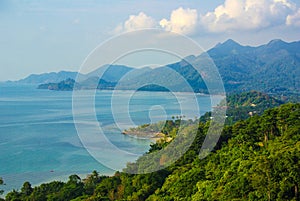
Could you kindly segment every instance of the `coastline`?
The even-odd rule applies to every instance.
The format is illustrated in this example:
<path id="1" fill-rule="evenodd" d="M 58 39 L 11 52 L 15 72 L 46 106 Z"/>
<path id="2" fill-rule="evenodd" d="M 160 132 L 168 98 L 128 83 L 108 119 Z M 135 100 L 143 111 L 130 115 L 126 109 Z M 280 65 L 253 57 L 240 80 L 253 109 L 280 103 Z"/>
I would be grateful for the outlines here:
<path id="1" fill-rule="evenodd" d="M 155 142 L 166 141 L 166 142 L 170 142 L 173 138 L 172 138 L 161 132 L 150 132 L 134 131 L 129 131 L 126 130 L 122 131 L 122 134 L 125 135 L 132 137 L 143 139 L 147 139 L 152 140 Z"/>

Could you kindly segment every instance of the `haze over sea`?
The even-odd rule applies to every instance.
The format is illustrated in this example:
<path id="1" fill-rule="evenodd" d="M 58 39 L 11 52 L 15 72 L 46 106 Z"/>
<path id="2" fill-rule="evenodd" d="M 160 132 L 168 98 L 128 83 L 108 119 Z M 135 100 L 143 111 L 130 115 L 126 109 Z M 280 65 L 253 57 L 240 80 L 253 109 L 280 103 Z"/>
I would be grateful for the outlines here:
<path id="1" fill-rule="evenodd" d="M 72 114 L 72 91 L 53 91 L 36 89 L 36 85 L 0 84 L 0 175 L 4 180 L 6 184 L 3 190 L 19 189 L 25 181 L 30 181 L 33 185 L 56 179 L 63 180 L 72 174 L 78 174 L 84 176 L 94 170 L 98 171 L 102 174 L 113 174 L 114 170 L 108 168 L 101 164 L 91 156 L 81 143 L 76 131 Z M 194 119 L 197 113 L 192 105 L 195 97 L 194 94 L 183 93 L 157 92 L 136 92 L 130 99 L 130 112 L 124 111 L 124 106 L 120 100 L 120 104 L 113 105 L 115 111 L 114 115 L 121 117 L 125 114 L 129 114 L 133 122 L 137 125 L 161 120 L 170 119 L 172 116 L 181 115 L 180 102 L 184 102 L 192 107 L 184 109 L 186 118 Z M 140 139 L 128 136 L 122 135 L 120 130 L 115 126 L 111 108 L 111 99 L 112 91 L 97 91 L 95 98 L 95 105 L 97 113 L 97 118 L 107 138 L 116 146 L 120 149 L 132 153 L 136 154 L 134 157 L 122 159 L 115 155 L 112 159 L 120 162 L 122 167 L 126 167 L 126 162 L 133 161 L 140 155 L 147 151 L 151 142 L 149 139 Z M 211 100 L 209 96 L 201 95 L 196 95 L 201 114 L 211 110 Z M 129 94 L 127 90 L 118 93 L 116 98 L 121 100 Z M 82 103 L 82 108 L 83 112 L 87 106 Z M 222 98 L 214 96 L 218 101 Z"/>

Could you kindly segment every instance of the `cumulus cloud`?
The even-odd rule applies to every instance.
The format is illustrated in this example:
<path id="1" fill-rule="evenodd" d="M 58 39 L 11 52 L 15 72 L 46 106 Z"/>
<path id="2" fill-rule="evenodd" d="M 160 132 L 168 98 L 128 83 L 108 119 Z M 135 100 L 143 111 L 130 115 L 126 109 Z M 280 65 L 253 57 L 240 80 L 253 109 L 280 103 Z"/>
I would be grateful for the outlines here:
<path id="1" fill-rule="evenodd" d="M 290 26 L 299 26 L 300 28 L 300 7 L 294 14 L 290 15 L 287 16 L 286 20 L 286 24 Z"/>
<path id="2" fill-rule="evenodd" d="M 157 26 L 157 22 L 151 17 L 142 12 L 141 12 L 137 15 L 130 15 L 129 17 L 124 23 L 117 26 L 114 31 L 115 33 L 119 33 L 125 31 L 133 31 L 141 29 L 149 28 L 153 28 Z"/>
<path id="3" fill-rule="evenodd" d="M 262 28 L 276 25 L 281 24 L 285 24 L 287 16 L 292 13 L 295 9 L 295 5 L 287 0 L 225 0 L 224 4 L 218 6 L 213 12 L 209 12 L 202 16 L 201 19 L 202 24 L 208 31 L 215 32 L 221 32 L 235 30 L 246 30 Z"/>
<path id="4" fill-rule="evenodd" d="M 204 14 L 198 14 L 197 9 L 185 8 L 180 7 L 172 11 L 169 18 L 164 18 L 158 21 L 142 12 L 137 15 L 130 15 L 128 19 L 123 23 L 116 27 L 114 33 L 118 33 L 126 31 L 133 31 L 138 29 L 151 28 L 161 28 L 165 30 L 187 35 L 197 34 L 204 31 L 209 33 L 213 32 L 217 33 L 228 32 L 234 32 L 252 30 L 256 30 L 269 27 L 281 25 L 292 26 L 300 26 L 300 8 L 290 0 L 224 0 L 224 3 L 218 6 L 211 11 Z"/>
<path id="5" fill-rule="evenodd" d="M 184 9 L 181 7 L 177 9 L 172 11 L 171 15 L 169 20 L 165 19 L 165 18 L 160 21 L 159 23 L 162 28 L 168 31 L 170 31 L 182 34 L 189 34 L 193 33 L 196 29 L 198 22 L 198 15 L 197 11 L 198 10 L 186 8 L 188 9 Z"/>

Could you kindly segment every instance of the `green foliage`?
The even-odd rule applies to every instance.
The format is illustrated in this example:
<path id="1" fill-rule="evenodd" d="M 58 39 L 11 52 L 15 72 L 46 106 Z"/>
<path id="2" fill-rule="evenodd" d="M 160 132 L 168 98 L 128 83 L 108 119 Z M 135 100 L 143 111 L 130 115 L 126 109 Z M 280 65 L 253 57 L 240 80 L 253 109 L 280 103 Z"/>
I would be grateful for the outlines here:
<path id="1" fill-rule="evenodd" d="M 55 181 L 54 181 L 47 184 L 43 184 L 39 186 L 35 187 L 34 187 L 33 191 L 29 197 L 30 200 L 34 200 L 38 201 L 47 200 L 48 196 L 50 198 L 55 194 L 60 191 L 61 191 L 62 187 L 63 189 L 64 184 L 63 182 Z"/>
<path id="2" fill-rule="evenodd" d="M 250 117 L 251 116 L 258 115 L 262 115 L 262 114 L 266 109 L 276 107 L 282 104 L 283 104 L 283 102 L 266 94 L 260 92 L 254 91 L 250 91 L 252 92 L 246 92 L 239 94 L 233 94 L 226 97 L 227 104 L 228 108 L 227 113 L 228 118 L 227 119 L 227 123 L 233 123 L 239 120 L 244 120 Z"/>
<path id="3" fill-rule="evenodd" d="M 210 157 L 209 162 L 206 166 L 206 177 L 203 181 L 199 181 L 197 185 L 199 191 L 193 196 L 194 200 L 235 200 L 239 199 L 244 200 L 295 200 L 299 199 L 298 189 L 299 187 L 300 150 L 299 143 L 299 132 L 293 136 L 289 135 L 288 129 L 282 132 L 280 130 L 280 126 L 286 125 L 281 118 L 284 112 L 286 118 L 292 121 L 291 127 L 299 127 L 300 120 L 298 116 L 300 113 L 300 104 L 287 104 L 277 108 L 266 111 L 262 117 L 252 118 L 244 122 L 239 122 L 234 125 L 232 131 L 233 137 L 229 140 L 227 145 Z M 268 138 L 264 137 L 268 134 Z"/>
<path id="4" fill-rule="evenodd" d="M 204 159 L 200 160 L 198 154 L 210 123 L 209 121 L 188 123 L 184 126 L 183 131 L 187 137 L 196 130 L 197 134 L 191 146 L 181 158 L 169 167 L 153 173 L 133 175 L 117 171 L 114 176 L 101 176 L 95 171 L 82 180 L 76 175 L 71 175 L 67 183 L 53 182 L 32 188 L 29 183 L 25 182 L 20 192 L 14 191 L 7 194 L 6 200 L 71 200 L 75 201 L 84 200 L 90 201 L 105 200 L 191 200 L 300 200 L 299 188 L 300 182 L 300 103 L 296 104 L 289 103 L 265 111 L 261 116 L 257 115 L 224 127 L 219 143 L 213 152 Z M 147 153 L 135 163 L 128 164 L 126 169 L 143 167 L 143 157 L 147 158 Z M 148 154 L 155 152 L 169 143 L 163 141 L 158 147 L 152 146 L 152 150 Z M 176 128 L 176 122 L 172 120 L 167 131 Z M 178 149 L 182 149 L 180 143 Z"/>
<path id="5" fill-rule="evenodd" d="M 21 189 L 21 194 L 24 196 L 30 196 L 33 191 L 33 188 L 32 188 L 30 183 L 29 182 L 25 182 L 23 185 L 23 187 Z"/>
<path id="6" fill-rule="evenodd" d="M 123 135 L 124 134 L 134 135 L 140 137 L 145 137 L 149 138 L 153 137 L 155 138 L 159 134 L 163 134 L 169 137 L 175 137 L 180 127 L 185 127 L 194 123 L 192 120 L 182 120 L 183 116 L 176 116 L 176 120 L 175 117 L 171 120 L 161 121 L 158 122 L 153 124 L 144 124 L 139 126 L 135 128 L 130 128 L 128 129 L 123 131 Z"/>
<path id="7" fill-rule="evenodd" d="M 0 185 L 3 185 L 4 183 L 3 179 L 0 177 Z M 0 195 L 2 195 L 4 191 L 0 189 Z"/>
<path id="8" fill-rule="evenodd" d="M 257 115 L 262 115 L 265 110 L 271 108 L 277 107 L 283 104 L 284 104 L 284 102 L 267 94 L 261 92 L 255 91 L 252 91 L 248 92 L 228 94 L 226 98 L 226 104 L 225 101 L 221 101 L 220 106 L 227 106 L 227 112 L 226 110 L 227 118 L 225 123 L 228 125 L 231 125 L 240 120 L 245 120 L 249 118 L 250 117 Z M 206 114 L 201 117 L 200 116 L 200 121 L 203 122 L 209 121 L 211 116 L 211 112 L 207 112 Z"/>
<path id="9" fill-rule="evenodd" d="M 49 196 L 47 200 L 52 201 L 58 201 L 71 200 L 77 197 L 82 196 L 83 192 L 83 188 L 84 184 L 81 181 L 80 177 L 76 175 L 72 175 L 69 177 L 69 181 L 65 184 L 63 186 L 60 190 L 60 191 Z"/>
<path id="10" fill-rule="evenodd" d="M 10 192 L 6 195 L 5 200 L 8 201 L 22 201 L 23 199 L 21 193 L 20 193 L 15 190 L 14 190 Z M 24 200 L 27 198 L 24 196 L 25 198 Z"/>

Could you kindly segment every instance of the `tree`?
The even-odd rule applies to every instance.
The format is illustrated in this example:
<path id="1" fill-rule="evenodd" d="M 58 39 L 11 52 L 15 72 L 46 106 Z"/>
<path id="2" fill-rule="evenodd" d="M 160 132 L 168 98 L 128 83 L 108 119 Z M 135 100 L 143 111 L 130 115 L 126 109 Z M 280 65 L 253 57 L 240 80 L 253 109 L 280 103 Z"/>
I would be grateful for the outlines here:
<path id="1" fill-rule="evenodd" d="M 21 201 L 22 199 L 21 200 L 21 195 L 18 191 L 14 190 L 10 192 L 6 195 L 5 200 L 8 201 Z"/>
<path id="2" fill-rule="evenodd" d="M 77 175 L 71 175 L 70 177 L 69 175 L 69 180 L 67 184 L 79 184 L 81 182 L 81 178 Z"/>
<path id="3" fill-rule="evenodd" d="M 97 171 L 94 170 L 92 173 L 93 174 L 88 175 L 87 178 L 83 179 L 84 186 L 84 190 L 86 194 L 91 195 L 94 193 L 94 190 L 96 186 L 96 184 L 100 182 L 101 180 L 101 179 Z"/>
<path id="4" fill-rule="evenodd" d="M 300 200 L 299 190 L 300 184 L 300 125 L 300 104 L 288 104 L 265 112 L 262 116 L 254 116 L 250 118 L 225 127 L 217 146 L 206 158 L 199 160 L 198 153 L 202 145 L 211 122 L 198 123 L 197 121 L 189 123 L 185 120 L 181 120 L 182 132 L 184 137 L 188 138 L 197 131 L 195 139 L 188 151 L 178 160 L 170 166 L 157 172 L 136 175 L 125 173 L 116 172 L 114 176 L 101 176 L 95 171 L 82 181 L 77 175 L 71 175 L 68 182 L 53 182 L 36 187 L 32 190 L 30 183 L 25 182 L 20 192 L 14 191 L 7 194 L 6 200 L 11 201 L 25 200 L 44 201 L 87 200 L 91 201 L 100 200 L 226 200 Z M 127 170 L 137 170 L 144 167 L 143 162 L 147 159 L 146 154 L 133 163 L 127 164 Z M 176 130 L 178 125 L 175 121 L 166 122 L 165 131 Z M 150 153 L 164 147 L 167 143 L 151 145 Z M 171 150 L 176 152 L 182 145 Z M 154 160 L 161 160 L 160 156 Z M 262 142 L 266 139 L 265 144 Z"/>
<path id="5" fill-rule="evenodd" d="M 23 185 L 23 187 L 21 189 L 21 194 L 25 196 L 29 196 L 33 191 L 33 188 L 32 188 L 30 183 L 29 182 L 25 182 Z"/>
<path id="6" fill-rule="evenodd" d="M 73 175 L 69 176 L 69 181 L 63 185 L 63 187 L 57 192 L 49 195 L 47 200 L 50 201 L 60 201 L 71 200 L 78 197 L 82 196 L 83 192 L 83 183 L 81 182 L 81 178 L 77 175 Z"/>
<path id="7" fill-rule="evenodd" d="M 3 185 L 4 183 L 3 179 L 0 177 L 0 185 Z M 0 195 L 2 195 L 4 191 L 2 190 L 0 190 Z"/>

